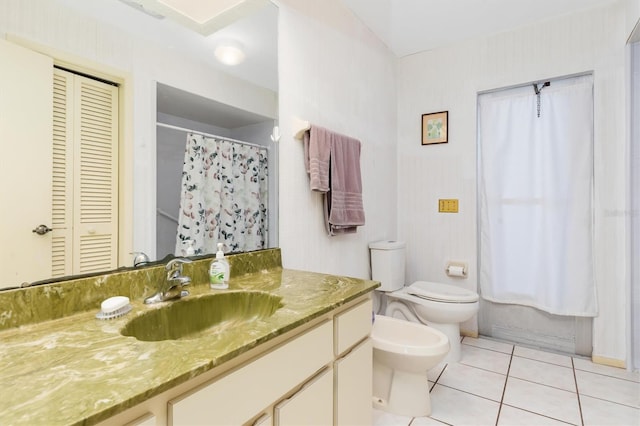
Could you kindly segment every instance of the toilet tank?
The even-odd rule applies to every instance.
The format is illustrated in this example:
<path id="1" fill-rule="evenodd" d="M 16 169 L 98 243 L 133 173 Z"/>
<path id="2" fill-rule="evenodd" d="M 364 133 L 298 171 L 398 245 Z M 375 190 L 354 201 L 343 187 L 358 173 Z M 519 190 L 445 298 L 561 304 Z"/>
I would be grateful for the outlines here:
<path id="1" fill-rule="evenodd" d="M 397 290 L 403 287 L 405 276 L 405 243 L 398 241 L 377 241 L 369 244 L 371 259 L 371 263 L 372 279 L 381 282 L 381 286 L 377 290 L 388 292 Z"/>

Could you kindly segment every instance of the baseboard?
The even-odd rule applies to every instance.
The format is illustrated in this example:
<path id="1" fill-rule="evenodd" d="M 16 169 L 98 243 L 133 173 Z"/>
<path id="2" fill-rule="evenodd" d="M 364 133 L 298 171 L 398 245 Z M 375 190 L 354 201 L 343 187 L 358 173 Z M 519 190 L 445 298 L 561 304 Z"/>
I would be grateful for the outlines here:
<path id="1" fill-rule="evenodd" d="M 464 337 L 467 337 L 478 338 L 479 334 L 478 335 L 478 331 L 472 331 L 461 329 L 460 331 L 460 335 Z"/>
<path id="2" fill-rule="evenodd" d="M 622 360 L 594 355 L 592 355 L 592 362 L 596 364 L 598 364 L 610 366 L 619 368 L 626 369 L 626 364 L 624 360 Z"/>
<path id="3" fill-rule="evenodd" d="M 542 350 L 567 354 L 576 354 L 575 339 L 569 336 L 556 333 L 552 330 L 531 330 L 513 326 L 493 324 L 491 328 L 490 336 L 498 340 Z"/>

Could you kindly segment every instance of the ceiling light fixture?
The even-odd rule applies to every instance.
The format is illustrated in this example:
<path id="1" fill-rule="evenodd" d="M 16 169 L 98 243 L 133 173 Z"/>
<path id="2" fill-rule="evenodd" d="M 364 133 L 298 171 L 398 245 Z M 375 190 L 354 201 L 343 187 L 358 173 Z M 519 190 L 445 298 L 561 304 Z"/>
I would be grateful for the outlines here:
<path id="1" fill-rule="evenodd" d="M 246 56 L 244 52 L 243 47 L 239 42 L 233 40 L 229 40 L 220 43 L 216 48 L 214 52 L 215 56 L 221 63 L 232 66 L 243 62 Z"/>

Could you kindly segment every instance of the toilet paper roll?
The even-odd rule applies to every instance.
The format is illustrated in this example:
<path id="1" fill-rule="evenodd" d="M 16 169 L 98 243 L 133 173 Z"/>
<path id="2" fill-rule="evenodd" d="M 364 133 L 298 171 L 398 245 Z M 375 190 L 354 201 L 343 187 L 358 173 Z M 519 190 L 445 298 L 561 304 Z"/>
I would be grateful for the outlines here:
<path id="1" fill-rule="evenodd" d="M 464 266 L 450 265 L 447 269 L 447 275 L 455 277 L 465 277 L 465 275 Z"/>

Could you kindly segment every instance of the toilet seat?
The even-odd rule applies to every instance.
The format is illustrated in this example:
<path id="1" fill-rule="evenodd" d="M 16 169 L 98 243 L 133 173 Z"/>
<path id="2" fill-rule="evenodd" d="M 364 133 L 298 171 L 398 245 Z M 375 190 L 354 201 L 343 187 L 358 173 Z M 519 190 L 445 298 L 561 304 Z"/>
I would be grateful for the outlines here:
<path id="1" fill-rule="evenodd" d="M 451 285 L 422 281 L 418 281 L 405 288 L 405 291 L 409 294 L 424 299 L 447 303 L 474 303 L 478 301 L 479 297 L 477 293 Z"/>

